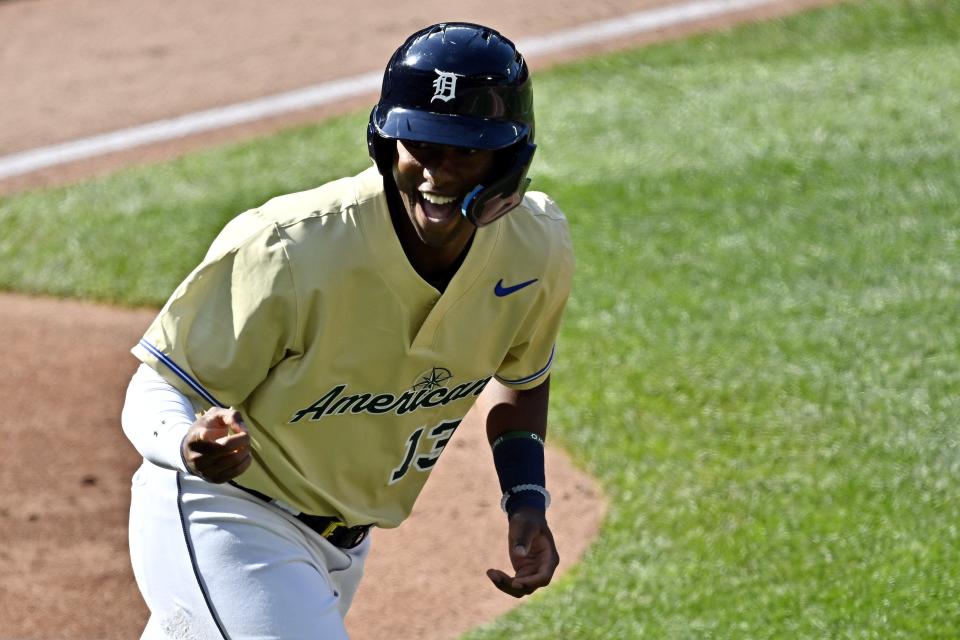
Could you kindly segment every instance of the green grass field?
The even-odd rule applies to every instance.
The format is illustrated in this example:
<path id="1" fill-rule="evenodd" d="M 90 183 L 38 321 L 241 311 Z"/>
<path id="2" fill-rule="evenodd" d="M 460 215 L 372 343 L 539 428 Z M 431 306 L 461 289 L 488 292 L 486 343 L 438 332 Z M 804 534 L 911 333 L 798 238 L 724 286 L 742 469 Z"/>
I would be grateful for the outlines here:
<path id="1" fill-rule="evenodd" d="M 471 639 L 960 638 L 960 1 L 956 0 L 865 0 L 776 21 L 586 61 L 536 76 L 539 143 L 533 185 L 552 194 L 571 218 L 579 266 L 554 374 L 551 435 L 602 481 L 612 503 L 602 535 L 581 564 L 525 606 L 467 637 Z M 229 217 L 278 193 L 306 187 L 366 166 L 362 112 L 331 122 L 72 187 L 0 199 L 0 288 L 139 304 L 160 304 Z"/>

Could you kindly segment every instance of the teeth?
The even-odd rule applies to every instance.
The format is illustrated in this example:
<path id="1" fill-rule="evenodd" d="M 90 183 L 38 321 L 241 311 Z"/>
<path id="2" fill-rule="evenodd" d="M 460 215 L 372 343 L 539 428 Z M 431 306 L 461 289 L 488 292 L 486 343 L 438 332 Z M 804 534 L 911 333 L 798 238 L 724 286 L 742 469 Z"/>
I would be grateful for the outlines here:
<path id="1" fill-rule="evenodd" d="M 424 199 L 428 202 L 432 204 L 439 205 L 445 205 L 450 203 L 456 200 L 456 196 L 443 196 L 426 192 L 421 192 Z"/>

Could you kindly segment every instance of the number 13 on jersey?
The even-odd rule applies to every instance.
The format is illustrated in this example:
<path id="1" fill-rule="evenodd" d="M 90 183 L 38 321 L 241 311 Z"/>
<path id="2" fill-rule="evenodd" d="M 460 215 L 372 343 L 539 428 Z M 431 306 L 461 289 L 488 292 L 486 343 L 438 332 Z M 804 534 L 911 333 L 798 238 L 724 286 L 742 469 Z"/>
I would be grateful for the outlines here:
<path id="1" fill-rule="evenodd" d="M 401 464 L 392 471 L 389 482 L 390 486 L 402 479 L 413 466 L 420 471 L 427 471 L 433 467 L 461 421 L 460 420 L 442 422 L 431 429 L 427 435 L 428 439 L 433 441 L 432 446 L 427 453 L 416 455 L 421 439 L 428 427 L 422 426 L 414 431 L 407 440 Z"/>

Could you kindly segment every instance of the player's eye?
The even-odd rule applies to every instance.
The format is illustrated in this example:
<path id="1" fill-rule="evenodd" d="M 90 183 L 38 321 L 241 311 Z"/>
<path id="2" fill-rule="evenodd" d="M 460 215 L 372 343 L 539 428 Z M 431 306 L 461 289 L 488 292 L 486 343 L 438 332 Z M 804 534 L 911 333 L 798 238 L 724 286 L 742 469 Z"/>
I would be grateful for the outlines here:
<path id="1" fill-rule="evenodd" d="M 426 150 L 433 146 L 428 143 L 416 141 L 408 140 L 404 140 L 403 145 L 409 150 Z"/>

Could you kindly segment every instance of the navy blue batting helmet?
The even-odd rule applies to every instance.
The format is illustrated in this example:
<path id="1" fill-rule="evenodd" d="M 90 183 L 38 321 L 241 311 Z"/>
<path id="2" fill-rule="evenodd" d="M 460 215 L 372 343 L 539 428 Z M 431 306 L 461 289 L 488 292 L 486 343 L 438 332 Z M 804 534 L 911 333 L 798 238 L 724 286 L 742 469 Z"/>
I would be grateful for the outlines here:
<path id="1" fill-rule="evenodd" d="M 414 33 L 397 49 L 386 66 L 380 99 L 371 112 L 368 127 L 368 149 L 381 174 L 391 181 L 396 139 L 497 151 L 497 168 L 486 184 L 477 185 L 461 202 L 461 213 L 477 226 L 488 224 L 518 205 L 530 181 L 526 176 L 535 151 L 533 97 L 528 67 L 513 43 L 491 28 L 469 23 L 453 22 L 436 24 Z"/>

